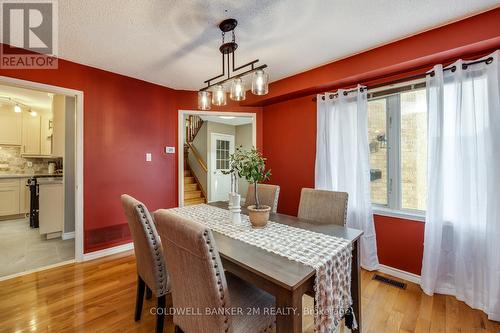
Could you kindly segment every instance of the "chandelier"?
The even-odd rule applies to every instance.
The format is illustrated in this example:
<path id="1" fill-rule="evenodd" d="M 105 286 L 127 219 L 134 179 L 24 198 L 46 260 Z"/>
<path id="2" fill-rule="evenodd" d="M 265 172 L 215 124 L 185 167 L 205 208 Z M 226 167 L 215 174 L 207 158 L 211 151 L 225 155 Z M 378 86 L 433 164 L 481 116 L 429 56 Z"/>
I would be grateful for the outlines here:
<path id="1" fill-rule="evenodd" d="M 227 105 L 227 94 L 229 90 L 229 98 L 235 101 L 241 101 L 246 99 L 246 88 L 243 78 L 252 75 L 251 86 L 251 92 L 255 95 L 266 95 L 268 92 L 269 75 L 263 70 L 268 66 L 265 64 L 257 66 L 258 59 L 252 61 L 239 67 L 235 67 L 235 51 L 239 45 L 236 42 L 235 34 L 234 30 L 237 25 L 237 20 L 231 18 L 223 21 L 218 25 L 222 33 L 222 44 L 219 48 L 222 55 L 222 74 L 204 81 L 208 85 L 198 91 L 198 108 L 201 110 L 209 110 L 212 104 L 218 106 Z M 231 33 L 231 41 L 226 42 L 225 37 L 226 33 Z M 244 69 L 248 70 L 241 72 Z"/>

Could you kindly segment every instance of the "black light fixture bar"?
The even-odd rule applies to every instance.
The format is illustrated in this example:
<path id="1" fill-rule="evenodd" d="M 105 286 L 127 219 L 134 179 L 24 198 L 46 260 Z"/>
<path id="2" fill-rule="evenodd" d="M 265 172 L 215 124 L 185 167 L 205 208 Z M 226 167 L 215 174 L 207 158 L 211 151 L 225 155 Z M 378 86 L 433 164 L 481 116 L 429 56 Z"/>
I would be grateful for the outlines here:
<path id="1" fill-rule="evenodd" d="M 222 74 L 203 81 L 208 85 L 198 91 L 205 91 L 214 86 L 226 83 L 231 80 L 236 79 L 249 74 L 258 70 L 262 70 L 268 66 L 266 64 L 255 67 L 255 64 L 259 62 L 259 59 L 254 60 L 243 65 L 235 67 L 235 51 L 238 45 L 236 44 L 235 39 L 234 30 L 237 25 L 237 21 L 234 19 L 229 19 L 222 21 L 219 25 L 220 30 L 221 28 L 223 39 L 223 43 L 220 48 L 220 52 L 222 53 Z M 232 42 L 224 43 L 224 33 L 232 31 Z M 248 67 L 251 69 L 235 75 L 230 74 Z M 212 82 L 222 77 L 227 76 L 227 78 L 213 83 Z M 230 64 L 232 59 L 232 67 Z M 226 65 L 227 66 L 227 74 L 226 72 Z M 227 58 L 227 65 L 226 62 L 226 56 Z"/>

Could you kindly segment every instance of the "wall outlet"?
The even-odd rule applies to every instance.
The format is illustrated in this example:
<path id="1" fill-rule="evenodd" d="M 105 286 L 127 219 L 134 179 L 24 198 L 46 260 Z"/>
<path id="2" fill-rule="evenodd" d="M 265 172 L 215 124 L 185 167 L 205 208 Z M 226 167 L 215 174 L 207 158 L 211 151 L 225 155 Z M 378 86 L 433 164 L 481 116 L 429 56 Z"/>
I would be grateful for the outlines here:
<path id="1" fill-rule="evenodd" d="M 168 154 L 175 154 L 175 147 L 167 147 L 169 146 L 165 147 L 165 152 Z"/>
<path id="2" fill-rule="evenodd" d="M 152 154 L 150 153 L 146 153 L 146 160 L 147 162 L 151 162 L 152 160 Z"/>

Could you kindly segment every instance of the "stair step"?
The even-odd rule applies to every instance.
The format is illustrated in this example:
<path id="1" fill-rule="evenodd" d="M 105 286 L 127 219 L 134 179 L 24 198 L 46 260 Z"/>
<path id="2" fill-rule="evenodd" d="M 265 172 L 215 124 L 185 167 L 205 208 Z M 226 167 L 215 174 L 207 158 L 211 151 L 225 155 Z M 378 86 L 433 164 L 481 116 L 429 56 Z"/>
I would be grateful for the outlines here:
<path id="1" fill-rule="evenodd" d="M 198 198 L 203 197 L 202 193 L 199 189 L 198 191 L 185 191 L 184 193 L 184 197 L 185 199 Z"/>
<path id="2" fill-rule="evenodd" d="M 185 184 L 184 188 L 185 192 L 188 191 L 195 191 L 199 189 L 197 183 L 193 183 L 195 184 Z"/>
<path id="3" fill-rule="evenodd" d="M 189 177 L 184 177 L 184 184 L 191 184 L 195 183 L 195 178 L 191 176 Z"/>
<path id="4" fill-rule="evenodd" d="M 184 172 L 184 176 L 191 176 L 191 171 L 189 169 L 185 169 Z"/>
<path id="5" fill-rule="evenodd" d="M 185 199 L 184 201 L 184 205 L 187 206 L 192 205 L 205 203 L 205 199 L 200 197 L 201 198 L 197 198 Z"/>

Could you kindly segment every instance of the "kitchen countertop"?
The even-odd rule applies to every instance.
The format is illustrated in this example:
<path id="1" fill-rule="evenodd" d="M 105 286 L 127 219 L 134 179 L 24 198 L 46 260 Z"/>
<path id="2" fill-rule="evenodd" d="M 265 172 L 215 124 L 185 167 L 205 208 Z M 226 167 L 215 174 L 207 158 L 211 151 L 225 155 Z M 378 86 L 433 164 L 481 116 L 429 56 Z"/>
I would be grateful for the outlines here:
<path id="1" fill-rule="evenodd" d="M 40 174 L 0 174 L 0 179 L 22 178 L 29 178 L 33 176 L 40 177 L 61 177 L 64 175 L 62 174 L 52 174 L 42 173 Z"/>

